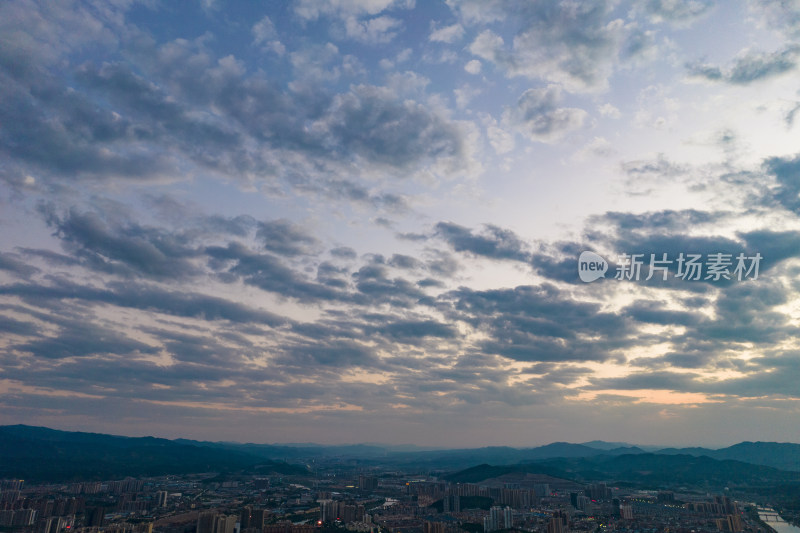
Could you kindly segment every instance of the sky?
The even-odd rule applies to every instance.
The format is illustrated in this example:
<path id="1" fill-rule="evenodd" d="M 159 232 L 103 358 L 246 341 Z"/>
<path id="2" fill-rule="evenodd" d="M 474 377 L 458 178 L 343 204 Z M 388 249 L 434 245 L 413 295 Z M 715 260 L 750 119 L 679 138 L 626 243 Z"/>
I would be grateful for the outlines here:
<path id="1" fill-rule="evenodd" d="M 385 443 L 462 447 L 610 440 L 641 444 L 725 446 L 746 440 L 799 441 L 800 408 L 800 2 L 793 0 L 493 0 L 59 1 L 9 0 L 0 4 L 0 422 L 127 435 L 250 442 Z"/>

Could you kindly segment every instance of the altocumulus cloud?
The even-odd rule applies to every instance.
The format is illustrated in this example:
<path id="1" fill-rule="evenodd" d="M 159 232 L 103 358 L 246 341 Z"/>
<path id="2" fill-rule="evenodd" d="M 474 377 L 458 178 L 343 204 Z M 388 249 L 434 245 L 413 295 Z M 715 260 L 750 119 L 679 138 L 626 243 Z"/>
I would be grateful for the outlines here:
<path id="1" fill-rule="evenodd" d="M 291 1 L 285 5 L 185 4 L 172 8 L 146 2 L 103 3 L 84 0 L 52 5 L 29 0 L 0 3 L 0 363 L 1 406 L 8 420 L 130 433 L 260 441 L 409 439 L 459 445 L 530 444 L 542 422 L 560 439 L 578 439 L 570 429 L 620 412 L 636 423 L 593 438 L 666 439 L 770 406 L 778 416 L 791 417 L 796 404 L 797 328 L 791 311 L 798 301 L 798 156 L 793 145 L 771 147 L 755 136 L 774 126 L 775 139 L 792 138 L 790 77 L 797 72 L 796 9 L 781 2 L 718 3 L 702 0 L 595 2 L 494 0 L 430 3 L 401 0 Z M 616 258 L 621 253 L 662 254 L 763 254 L 759 280 L 683 280 L 615 280 Z M 727 56 L 687 40 L 686 32 L 717 32 L 722 22 L 738 25 Z M 576 275 L 576 258 L 592 249 L 612 263 L 606 279 L 584 285 Z M 759 42 L 740 20 L 757 20 L 774 33 L 772 43 Z M 669 395 L 671 418 L 661 417 Z M 709 440 L 729 438 L 721 428 Z"/>

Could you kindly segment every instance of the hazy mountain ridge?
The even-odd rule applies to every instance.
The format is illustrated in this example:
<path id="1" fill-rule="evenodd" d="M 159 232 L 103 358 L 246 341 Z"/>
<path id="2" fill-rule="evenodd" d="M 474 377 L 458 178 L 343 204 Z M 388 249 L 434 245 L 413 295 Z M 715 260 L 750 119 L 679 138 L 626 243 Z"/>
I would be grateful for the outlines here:
<path id="1" fill-rule="evenodd" d="M 769 486 L 781 483 L 800 483 L 800 472 L 787 472 L 770 467 L 731 460 L 718 460 L 707 457 L 684 454 L 666 455 L 647 453 L 613 456 L 604 455 L 576 458 L 559 458 L 518 465 L 495 465 L 483 464 L 444 476 L 450 481 L 478 483 L 513 473 L 526 473 L 545 474 L 558 478 L 581 482 L 602 481 L 632 483 L 644 486 L 671 488 L 683 485 L 718 489 L 727 486 Z"/>
<path id="2" fill-rule="evenodd" d="M 151 437 L 138 438 L 79 432 L 68 432 L 43 428 L 18 425 L 14 426 L 0 426 L 0 477 L 22 478 L 34 481 L 59 481 L 121 478 L 125 476 L 141 476 L 191 473 L 213 471 L 247 470 L 268 472 L 297 473 L 304 471 L 302 467 L 268 460 L 254 455 L 232 450 L 219 449 Z"/>
<path id="3" fill-rule="evenodd" d="M 572 479 L 598 479 L 616 476 L 642 480 L 670 474 L 690 483 L 693 471 L 719 470 L 737 472 L 747 480 L 795 481 L 794 473 L 800 472 L 800 443 L 745 442 L 717 450 L 698 447 L 688 448 L 665 448 L 652 453 L 626 443 L 596 441 L 580 444 L 557 442 L 538 447 L 520 448 L 497 446 L 478 448 L 425 450 L 372 444 L 332 445 L 305 444 L 298 445 L 195 441 L 187 439 L 172 440 L 153 437 L 129 437 L 83 432 L 71 432 L 22 425 L 0 426 L 0 476 L 21 477 L 33 480 L 48 478 L 55 480 L 112 478 L 116 476 L 239 470 L 261 467 L 259 471 L 302 472 L 311 460 L 345 458 L 368 464 L 381 464 L 458 471 L 476 465 L 509 471 L 525 471 Z M 466 477 L 475 477 L 479 473 L 473 472 Z"/>
<path id="4" fill-rule="evenodd" d="M 752 442 L 746 441 L 722 449 L 692 448 L 667 448 L 659 450 L 655 453 L 668 455 L 677 454 L 684 454 L 696 456 L 705 456 L 715 459 L 722 460 L 729 459 L 791 471 L 800 471 L 800 444 L 790 443 L 764 442 Z"/>

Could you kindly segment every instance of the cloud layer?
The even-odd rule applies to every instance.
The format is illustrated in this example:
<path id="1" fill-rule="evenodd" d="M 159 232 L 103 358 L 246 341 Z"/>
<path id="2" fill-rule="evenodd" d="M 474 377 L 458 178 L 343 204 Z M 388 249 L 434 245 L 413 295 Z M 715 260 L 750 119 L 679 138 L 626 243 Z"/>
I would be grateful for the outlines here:
<path id="1" fill-rule="evenodd" d="M 15 0 L 0 5 L 0 359 L 0 423 L 32 423 L 75 429 L 226 440 L 343 442 L 389 440 L 449 445 L 526 444 L 598 438 L 723 445 L 732 440 L 794 438 L 780 431 L 798 417 L 797 317 L 800 234 L 797 136 L 792 119 L 797 107 L 797 44 L 782 3 L 755 2 L 720 5 L 707 1 L 597 2 L 486 0 L 432 4 L 409 1 L 291 1 L 286 6 L 184 5 L 174 8 L 131 1 L 49 3 Z M 717 253 L 729 258 L 729 275 L 739 257 L 762 257 L 757 276 L 681 278 L 677 258 L 696 255 L 707 265 Z M 606 277 L 588 285 L 579 280 L 577 257 L 588 249 L 610 261 Z M 744 14 L 761 23 L 757 31 L 732 33 L 712 47 L 702 37 Z M 626 253 L 642 257 L 640 279 L 620 279 Z M 650 267 L 657 258 L 671 260 L 666 274 Z"/>

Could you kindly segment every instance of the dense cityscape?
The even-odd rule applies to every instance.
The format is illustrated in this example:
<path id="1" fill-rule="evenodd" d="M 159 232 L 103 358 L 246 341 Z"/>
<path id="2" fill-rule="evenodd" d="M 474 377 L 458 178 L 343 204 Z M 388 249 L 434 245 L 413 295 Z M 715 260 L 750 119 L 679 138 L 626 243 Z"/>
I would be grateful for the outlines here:
<path id="1" fill-rule="evenodd" d="M 457 473 L 438 471 L 419 472 L 360 466 L 351 460 L 331 460 L 312 465 L 306 473 L 286 474 L 203 473 L 61 483 L 29 483 L 21 479 L 0 480 L 0 531 L 35 533 L 321 533 L 353 531 L 364 533 L 437 533 L 513 531 L 539 533 L 595 532 L 650 533 L 714 533 L 723 532 L 775 533 L 769 522 L 785 524 L 775 511 L 760 503 L 729 495 L 727 487 L 714 494 L 688 486 L 677 490 L 634 488 L 628 483 L 581 483 L 544 474 L 512 472 L 477 482 L 455 482 L 450 479 L 479 474 L 485 465 Z"/>

